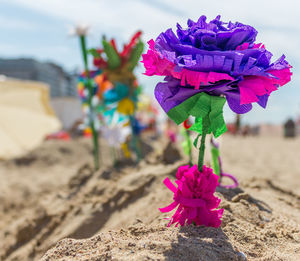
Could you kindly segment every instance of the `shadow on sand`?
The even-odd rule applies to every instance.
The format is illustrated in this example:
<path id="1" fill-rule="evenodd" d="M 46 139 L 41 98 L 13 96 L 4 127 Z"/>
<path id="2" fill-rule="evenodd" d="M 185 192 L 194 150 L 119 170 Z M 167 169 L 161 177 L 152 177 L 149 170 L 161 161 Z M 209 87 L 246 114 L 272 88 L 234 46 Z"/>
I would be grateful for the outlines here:
<path id="1" fill-rule="evenodd" d="M 172 243 L 172 248 L 164 253 L 166 260 L 171 261 L 187 260 L 196 261 L 221 261 L 236 260 L 241 261 L 246 260 L 244 254 L 234 249 L 225 233 L 223 232 L 222 228 L 198 227 L 191 225 L 189 226 L 181 227 L 178 233 L 177 240 Z M 222 188 L 218 187 L 216 191 L 220 193 L 225 198 L 225 202 L 239 202 L 246 201 L 252 205 L 255 205 L 259 210 L 271 214 L 273 210 L 264 202 L 251 196 L 240 188 L 230 189 Z"/>
<path id="2" fill-rule="evenodd" d="M 190 226 L 182 227 L 178 234 L 178 240 L 172 243 L 172 248 L 164 253 L 166 260 L 171 261 L 187 260 L 192 261 L 220 261 L 239 260 L 239 252 L 235 251 L 232 246 L 227 237 L 221 228 L 198 227 L 191 225 Z"/>

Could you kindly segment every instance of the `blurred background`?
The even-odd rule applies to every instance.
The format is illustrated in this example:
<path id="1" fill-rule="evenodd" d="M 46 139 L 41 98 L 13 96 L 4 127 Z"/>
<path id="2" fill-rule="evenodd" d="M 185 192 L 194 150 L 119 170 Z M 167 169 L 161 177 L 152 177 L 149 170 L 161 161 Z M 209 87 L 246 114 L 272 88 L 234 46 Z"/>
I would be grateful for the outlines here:
<path id="1" fill-rule="evenodd" d="M 178 23 L 185 25 L 188 17 L 196 21 L 201 14 L 205 14 L 210 21 L 220 13 L 223 21 L 237 21 L 254 26 L 259 31 L 257 42 L 263 42 L 274 55 L 276 60 L 284 51 L 288 61 L 293 65 L 293 80 L 282 91 L 274 93 L 269 101 L 268 109 L 262 112 L 262 108 L 257 107 L 249 113 L 243 117 L 243 123 L 256 124 L 266 123 L 281 124 L 290 118 L 297 122 L 300 112 L 299 90 L 300 76 L 297 69 L 300 59 L 300 26 L 298 12 L 299 4 L 297 0 L 277 1 L 273 2 L 256 0 L 252 1 L 242 2 L 236 0 L 222 1 L 188 1 L 168 0 L 163 1 L 155 0 L 131 0 L 123 1 L 113 0 L 109 1 L 101 0 L 44 0 L 40 1 L 28 0 L 0 0 L 0 27 L 1 31 L 0 40 L 0 74 L 15 78 L 35 80 L 45 82 L 50 85 L 52 101 L 55 107 L 61 97 L 76 97 L 76 74 L 82 69 L 81 56 L 78 50 L 78 42 L 67 34 L 74 24 L 84 24 L 89 25 L 91 29 L 88 41 L 89 46 L 94 46 L 100 42 L 101 37 L 104 33 L 108 38 L 115 37 L 118 43 L 126 42 L 137 29 L 143 30 L 143 38 L 144 42 L 156 37 L 160 32 L 174 26 Z M 136 72 L 147 93 L 152 94 L 157 78 L 142 76 L 143 69 L 140 65 Z M 225 114 L 226 122 L 233 121 L 235 117 L 227 108 Z"/>

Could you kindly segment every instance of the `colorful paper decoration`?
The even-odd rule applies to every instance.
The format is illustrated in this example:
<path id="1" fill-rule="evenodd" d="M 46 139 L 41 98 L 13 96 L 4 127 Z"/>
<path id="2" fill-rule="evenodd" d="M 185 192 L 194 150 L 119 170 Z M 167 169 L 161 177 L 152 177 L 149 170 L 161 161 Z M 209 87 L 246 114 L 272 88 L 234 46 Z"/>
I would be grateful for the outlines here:
<path id="1" fill-rule="evenodd" d="M 203 226 L 219 227 L 221 223 L 221 219 L 224 209 L 215 210 L 219 205 L 221 200 L 213 195 L 218 184 L 218 176 L 212 173 L 212 169 L 204 167 L 202 172 L 199 171 L 196 165 L 192 166 L 192 168 L 188 165 L 179 167 L 176 176 L 176 180 L 177 188 L 167 177 L 164 181 L 164 184 L 174 193 L 173 200 L 175 201 L 168 206 L 158 209 L 162 212 L 169 212 L 178 207 L 175 213 L 170 220 L 168 226 L 174 224 L 183 226 L 186 224 L 205 225 Z"/>
<path id="2" fill-rule="evenodd" d="M 79 38 L 80 42 L 81 51 L 84 65 L 84 70 L 85 80 L 83 84 L 79 85 L 79 89 L 80 93 L 82 99 L 85 98 L 85 102 L 87 105 L 86 110 L 87 120 L 87 124 L 91 130 L 93 145 L 93 150 L 94 162 L 95 170 L 99 169 L 99 153 L 98 130 L 97 118 L 96 105 L 97 101 L 98 103 L 97 97 L 95 100 L 95 88 L 94 88 L 88 64 L 88 54 L 86 46 L 86 35 L 89 28 L 80 27 L 75 28 L 75 32 Z"/>
<path id="3" fill-rule="evenodd" d="M 142 54 L 144 46 L 143 42 L 140 40 L 141 32 L 139 31 L 130 40 L 129 44 L 125 44 L 122 51 L 118 51 L 114 39 L 108 42 L 104 36 L 102 40 L 102 48 L 94 49 L 90 49 L 89 52 L 94 56 L 94 64 L 102 73 L 103 79 L 108 81 L 112 84 L 112 88 L 108 88 L 103 91 L 102 98 L 104 104 L 116 104 L 116 111 L 128 117 L 132 131 L 132 146 L 135 151 L 138 161 L 141 157 L 141 154 L 139 141 L 136 121 L 135 114 L 137 107 L 138 96 L 141 91 L 141 89 L 137 82 L 136 78 L 133 72 Z"/>
<path id="4" fill-rule="evenodd" d="M 223 23 L 218 16 L 210 22 L 206 22 L 206 16 L 201 16 L 197 22 L 188 19 L 186 30 L 177 23 L 177 35 L 170 29 L 160 34 L 155 41 L 150 39 L 148 52 L 143 55 L 143 62 L 146 69 L 145 74 L 149 76 L 156 75 L 165 77 L 163 82 L 158 83 L 155 89 L 155 97 L 163 109 L 172 120 L 178 124 L 182 123 L 190 116 L 195 117 L 195 123 L 190 129 L 199 133 L 194 143 L 197 147 L 199 137 L 201 136 L 198 161 L 198 168 L 201 174 L 207 168 L 203 165 L 206 135 L 212 133 L 216 138 L 227 130 L 223 117 L 223 107 L 226 101 L 231 109 L 236 113 L 245 113 L 250 111 L 254 102 L 265 108 L 270 94 L 291 80 L 291 67 L 285 59 L 284 55 L 271 64 L 272 54 L 266 50 L 264 45 L 255 43 L 257 32 L 253 27 L 237 22 Z M 186 194 L 185 201 L 194 198 L 191 194 Z M 194 211 L 192 215 L 198 217 L 199 213 Z M 180 214 L 184 221 L 187 214 Z M 193 171 L 190 175 L 196 177 Z M 185 224 L 182 220 L 181 225 Z"/>

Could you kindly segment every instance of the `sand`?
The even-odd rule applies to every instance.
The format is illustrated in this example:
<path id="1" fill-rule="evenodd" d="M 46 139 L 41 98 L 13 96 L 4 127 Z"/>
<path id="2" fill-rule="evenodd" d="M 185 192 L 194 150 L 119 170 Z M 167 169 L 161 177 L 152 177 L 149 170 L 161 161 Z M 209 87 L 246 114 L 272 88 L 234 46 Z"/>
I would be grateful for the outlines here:
<path id="1" fill-rule="evenodd" d="M 0 260 L 234 260 L 300 260 L 300 170 L 298 166 L 300 139 L 285 140 L 277 137 L 236 137 L 224 135 L 221 146 L 224 170 L 237 176 L 240 182 L 240 187 L 234 190 L 218 189 L 217 195 L 223 199 L 220 207 L 225 209 L 221 228 L 217 229 L 191 226 L 182 228 L 166 227 L 168 214 L 162 214 L 156 209 L 172 202 L 172 195 L 161 183 L 166 176 L 173 180 L 178 167 L 186 162 L 186 159 L 170 159 L 172 148 L 162 157 L 162 148 L 167 148 L 165 142 L 146 139 L 148 146 L 146 159 L 138 165 L 122 162 L 116 167 L 112 167 L 109 151 L 105 149 L 103 166 L 97 172 L 93 172 L 89 153 L 91 148 L 88 140 L 76 140 L 69 143 L 54 141 L 44 143 L 40 148 L 19 160 L 0 163 L 0 198 L 2 202 L 0 212 Z"/>

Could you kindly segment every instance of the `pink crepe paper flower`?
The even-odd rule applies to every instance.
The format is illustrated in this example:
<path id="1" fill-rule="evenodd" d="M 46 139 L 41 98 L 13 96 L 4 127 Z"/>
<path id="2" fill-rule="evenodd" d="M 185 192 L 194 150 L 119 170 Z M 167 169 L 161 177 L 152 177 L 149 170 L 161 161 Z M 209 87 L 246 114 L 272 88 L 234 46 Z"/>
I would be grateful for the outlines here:
<path id="1" fill-rule="evenodd" d="M 181 85 L 184 86 L 187 84 L 195 87 L 195 89 L 199 89 L 201 84 L 215 83 L 222 80 L 227 80 L 232 81 L 235 79 L 226 73 L 212 72 L 201 72 L 189 70 L 184 68 L 180 68 L 160 55 L 155 49 L 155 43 L 152 39 L 148 42 L 149 46 L 147 53 L 142 55 L 143 59 L 142 61 L 143 62 L 146 70 L 144 74 L 148 76 L 158 75 L 161 76 L 172 76 L 177 79 L 181 80 Z"/>
<path id="2" fill-rule="evenodd" d="M 176 65 L 171 62 L 170 62 L 165 58 L 160 55 L 155 49 L 155 43 L 152 38 L 149 42 L 148 40 L 149 48 L 147 52 L 147 53 L 142 55 L 143 58 L 142 63 L 144 63 L 146 70 L 144 74 L 148 76 L 158 75 L 161 76 L 171 76 L 175 66 Z"/>
<path id="3" fill-rule="evenodd" d="M 157 51 L 155 49 L 155 42 L 151 40 L 148 42 L 149 48 L 146 54 L 142 55 L 143 59 L 142 61 L 146 69 L 145 75 L 152 76 L 152 75 L 171 76 L 180 80 L 181 87 L 188 85 L 193 86 L 198 90 L 201 84 L 206 85 L 210 83 L 216 83 L 223 80 L 234 82 L 235 79 L 227 73 L 213 72 L 214 71 L 207 72 L 195 71 L 179 67 L 164 57 Z M 244 76 L 243 80 L 237 83 L 240 93 L 240 105 L 249 104 L 255 102 L 259 102 L 259 96 L 269 95 L 279 87 L 284 85 L 290 81 L 292 73 L 290 71 L 291 66 L 287 64 L 287 68 L 265 70 L 269 77 L 263 76 Z M 262 43 L 254 44 L 250 47 L 249 43 L 246 42 L 235 49 L 240 51 L 250 49 L 264 49 L 265 47 Z M 278 59 L 283 61 L 283 58 Z"/>
<path id="4" fill-rule="evenodd" d="M 263 43 L 255 43 L 257 31 L 251 26 L 240 23 L 222 22 L 219 15 L 210 22 L 206 22 L 206 16 L 201 16 L 196 23 L 189 19 L 187 23 L 188 27 L 184 29 L 177 23 L 177 35 L 171 28 L 159 35 L 155 41 L 151 40 L 148 42 L 149 46 L 147 53 L 143 55 L 143 62 L 146 70 L 145 74 L 149 76 L 156 75 L 165 77 L 163 82 L 158 83 L 155 89 L 155 96 L 166 113 L 173 108 L 197 94 L 203 92 L 213 96 L 225 96 L 231 110 L 239 114 L 248 113 L 252 108 L 252 103 L 258 103 L 261 107 L 266 108 L 270 94 L 291 80 L 291 67 L 283 55 L 273 63 L 271 61 L 272 53 L 268 51 Z"/>
<path id="5" fill-rule="evenodd" d="M 177 188 L 167 177 L 164 181 L 164 183 L 174 194 L 174 202 L 169 205 L 170 206 L 158 209 L 162 212 L 169 212 L 178 207 L 174 215 L 170 219 L 168 226 L 176 223 L 176 226 L 188 224 L 202 225 L 212 227 L 219 227 L 221 223 L 221 219 L 224 209 L 215 209 L 219 206 L 221 199 L 213 195 L 218 184 L 218 176 L 212 173 L 212 169 L 205 166 L 203 166 L 203 172 L 198 171 L 197 165 L 190 167 L 188 165 L 179 167 L 176 176 L 176 180 Z"/>

